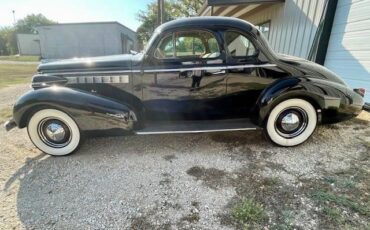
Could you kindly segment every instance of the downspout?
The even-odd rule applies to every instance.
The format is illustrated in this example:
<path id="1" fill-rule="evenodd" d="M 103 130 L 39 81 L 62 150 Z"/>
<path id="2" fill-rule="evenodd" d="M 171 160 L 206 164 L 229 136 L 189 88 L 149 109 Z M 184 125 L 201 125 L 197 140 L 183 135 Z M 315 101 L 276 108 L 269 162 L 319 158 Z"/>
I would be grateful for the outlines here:
<path id="1" fill-rule="evenodd" d="M 319 26 L 316 32 L 314 40 L 309 53 L 308 59 L 317 63 L 321 65 L 324 65 L 328 47 L 329 42 L 335 16 L 338 0 L 328 0 L 327 2 L 320 21 Z"/>

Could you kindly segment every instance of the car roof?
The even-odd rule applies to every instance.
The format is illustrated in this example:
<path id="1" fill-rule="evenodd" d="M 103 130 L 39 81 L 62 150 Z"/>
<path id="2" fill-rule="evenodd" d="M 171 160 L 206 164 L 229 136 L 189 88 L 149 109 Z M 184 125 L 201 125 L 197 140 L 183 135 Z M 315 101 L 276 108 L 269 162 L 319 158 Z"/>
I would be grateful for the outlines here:
<path id="1" fill-rule="evenodd" d="M 218 16 L 206 16 L 204 17 L 195 17 L 179 19 L 168 22 L 163 24 L 156 29 L 160 32 L 161 32 L 183 27 L 202 27 L 206 28 L 212 26 L 216 26 L 229 27 L 238 28 L 238 29 L 251 31 L 254 27 L 254 25 L 244 20 L 239 19 L 235 18 Z"/>

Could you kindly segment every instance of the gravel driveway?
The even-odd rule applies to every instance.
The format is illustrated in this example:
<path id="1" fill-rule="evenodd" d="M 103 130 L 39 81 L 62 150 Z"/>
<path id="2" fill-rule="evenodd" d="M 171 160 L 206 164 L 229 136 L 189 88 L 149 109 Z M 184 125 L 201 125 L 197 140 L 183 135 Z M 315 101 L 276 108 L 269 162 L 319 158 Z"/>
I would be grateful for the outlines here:
<path id="1" fill-rule="evenodd" d="M 309 142 L 294 148 L 278 148 L 263 139 L 260 132 L 236 132 L 203 134 L 134 136 L 88 139 L 75 154 L 65 157 L 52 157 L 45 155 L 35 148 L 28 139 L 26 130 L 15 129 L 8 133 L 0 128 L 0 229 L 104 229 L 229 229 L 252 228 L 279 229 L 369 228 L 370 172 L 370 115 L 364 112 L 359 118 L 337 125 L 319 127 Z M 264 208 L 265 218 L 243 220 L 235 216 L 235 208 L 247 198 Z M 13 103 L 16 96 L 27 90 L 27 86 L 15 86 L 0 90 L 0 109 Z"/>

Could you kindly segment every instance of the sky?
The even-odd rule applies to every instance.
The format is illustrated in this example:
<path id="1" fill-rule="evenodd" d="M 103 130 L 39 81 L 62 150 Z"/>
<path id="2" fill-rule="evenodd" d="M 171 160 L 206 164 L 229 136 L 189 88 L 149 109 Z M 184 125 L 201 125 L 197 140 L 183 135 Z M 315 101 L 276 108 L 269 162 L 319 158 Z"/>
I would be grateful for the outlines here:
<path id="1" fill-rule="evenodd" d="M 13 25 L 13 9 L 15 12 L 15 16 L 16 20 L 24 17 L 29 14 L 36 14 L 40 13 L 50 19 L 59 23 L 88 22 L 117 21 L 135 31 L 140 24 L 137 20 L 136 16 L 139 10 L 145 10 L 148 3 L 155 1 L 156 0 L 0 0 L 0 26 L 9 26 Z"/>

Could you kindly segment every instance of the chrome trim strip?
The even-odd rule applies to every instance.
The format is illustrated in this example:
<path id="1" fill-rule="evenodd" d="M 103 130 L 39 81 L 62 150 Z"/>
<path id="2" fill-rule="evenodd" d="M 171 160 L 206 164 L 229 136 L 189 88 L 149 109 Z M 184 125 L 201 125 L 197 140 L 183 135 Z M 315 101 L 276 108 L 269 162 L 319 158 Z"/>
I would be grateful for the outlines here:
<path id="1" fill-rule="evenodd" d="M 173 72 L 177 71 L 181 72 L 185 71 L 202 70 L 212 70 L 233 69 L 249 68 L 266 67 L 275 67 L 278 65 L 274 64 L 263 64 L 257 65 L 249 64 L 247 65 L 225 66 L 208 66 L 198 67 L 188 68 L 166 69 L 160 69 L 144 70 L 143 72 L 147 73 L 162 72 Z M 83 75 L 104 74 L 122 74 L 139 73 L 143 71 L 139 70 L 127 70 L 125 71 L 102 71 L 80 72 L 65 72 L 47 73 L 45 74 L 62 75 Z"/>
<path id="2" fill-rule="evenodd" d="M 278 65 L 274 64 L 264 64 L 256 65 L 250 64 L 252 65 L 241 65 L 231 66 L 227 66 L 227 69 L 233 69 L 248 68 L 263 67 L 275 67 Z"/>
<path id="3" fill-rule="evenodd" d="M 135 134 L 140 135 L 144 135 L 163 134 L 177 134 L 196 133 L 200 133 L 217 132 L 236 131 L 244 131 L 253 130 L 257 130 L 257 128 L 237 128 L 233 129 L 224 129 L 206 130 L 200 130 L 182 131 L 151 131 L 147 132 L 143 131 L 136 131 Z"/>
<path id="4" fill-rule="evenodd" d="M 99 71 L 81 72 L 61 72 L 49 73 L 45 73 L 45 74 L 62 75 L 85 75 L 102 74 L 129 74 L 133 72 L 131 70 L 121 71 L 123 70 L 119 70 L 117 71 Z"/>
<path id="5" fill-rule="evenodd" d="M 162 69 L 148 70 L 144 70 L 145 73 L 162 72 L 174 72 L 178 71 L 180 72 L 198 70 L 215 70 L 234 69 L 248 68 L 267 67 L 274 67 L 277 65 L 275 64 L 264 64 L 260 65 L 244 65 L 228 66 L 224 66 L 206 67 L 199 67 L 187 68 L 169 69 Z"/>

